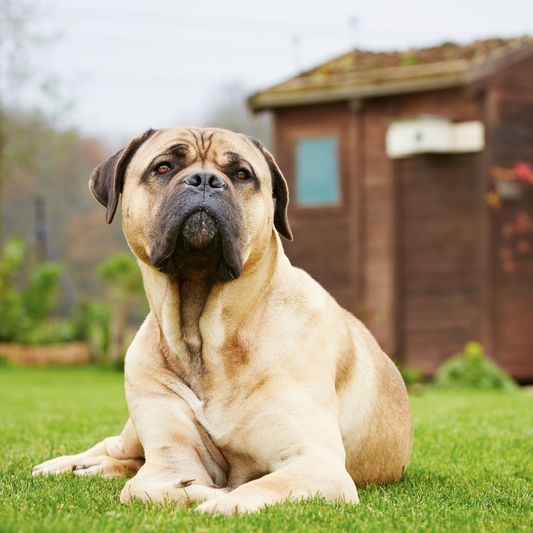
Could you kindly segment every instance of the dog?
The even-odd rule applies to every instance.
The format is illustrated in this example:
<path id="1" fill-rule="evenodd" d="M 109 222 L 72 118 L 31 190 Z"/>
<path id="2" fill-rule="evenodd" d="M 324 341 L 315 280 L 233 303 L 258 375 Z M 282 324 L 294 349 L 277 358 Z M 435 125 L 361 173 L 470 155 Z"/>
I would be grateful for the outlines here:
<path id="1" fill-rule="evenodd" d="M 33 474 L 49 474 L 72 470 L 76 475 L 103 474 L 106 478 L 133 472 L 120 495 L 122 503 L 134 497 L 153 502 L 176 501 L 205 513 L 226 514 L 253 512 L 273 503 L 322 495 L 325 499 L 359 503 L 356 486 L 399 480 L 411 456 L 413 427 L 405 385 L 397 369 L 362 323 L 345 310 L 308 274 L 292 266 L 284 253 L 280 237 L 293 240 L 286 212 L 289 199 L 288 185 L 270 153 L 256 139 L 224 130 L 182 127 L 147 131 L 95 169 L 89 181 L 92 194 L 106 209 L 107 222 L 111 224 L 122 194 L 121 210 L 124 233 L 141 269 L 150 312 L 128 350 L 125 362 L 125 389 L 130 418 L 120 436 L 109 437 L 84 453 L 56 458 L 35 467 Z"/>

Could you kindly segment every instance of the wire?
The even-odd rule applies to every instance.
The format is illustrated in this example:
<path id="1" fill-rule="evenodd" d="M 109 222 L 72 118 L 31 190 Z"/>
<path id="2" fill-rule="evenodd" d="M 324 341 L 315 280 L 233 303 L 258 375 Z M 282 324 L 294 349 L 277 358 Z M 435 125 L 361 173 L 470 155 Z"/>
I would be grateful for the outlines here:
<path id="1" fill-rule="evenodd" d="M 353 33 L 348 24 L 344 25 L 323 24 L 319 25 L 302 24 L 301 21 L 285 23 L 278 21 L 272 22 L 256 19 L 245 19 L 234 17 L 229 18 L 190 14 L 187 13 L 121 10 L 108 9 L 102 10 L 87 6 L 78 6 L 74 8 L 70 5 L 62 4 L 60 12 L 54 13 L 55 16 L 79 20 L 81 14 L 84 20 L 92 20 L 117 24 L 117 21 L 121 23 L 130 23 L 143 25 L 152 24 L 159 26 L 171 25 L 176 29 L 183 23 L 188 28 L 195 26 L 202 28 L 213 28 L 227 31 L 231 26 L 241 32 L 284 34 L 292 35 L 305 33 L 320 34 L 327 36 L 338 36 L 343 31 L 348 38 Z M 434 37 L 434 32 L 426 32 L 419 29 L 397 28 L 374 28 L 362 26 L 364 30 L 389 36 L 395 33 L 399 36 L 425 35 Z"/>
<path id="2" fill-rule="evenodd" d="M 110 76 L 104 73 L 99 73 L 93 77 L 86 76 L 83 81 L 84 84 L 118 85 L 131 84 L 135 88 L 143 86 L 155 88 L 160 91 L 167 91 L 175 93 L 182 92 L 189 92 L 196 93 L 202 91 L 211 92 L 215 92 L 220 83 L 212 78 L 208 80 L 206 79 L 202 80 L 197 78 L 194 79 L 195 82 L 199 81 L 204 84 L 190 84 L 191 80 L 167 79 L 163 83 L 143 78 L 138 78 L 130 76 Z"/>
<path id="3" fill-rule="evenodd" d="M 98 39 L 72 34 L 66 37 L 65 41 L 68 41 L 68 46 L 88 47 L 93 48 L 97 47 L 112 48 L 118 48 L 122 50 L 126 53 L 133 48 L 143 50 L 156 50 L 164 52 L 166 54 L 172 54 L 176 56 L 176 62 L 180 59 L 178 55 L 181 52 L 188 54 L 191 52 L 204 52 L 214 56 L 225 56 L 229 59 L 236 55 L 243 56 L 248 56 L 256 58 L 259 55 L 282 58 L 291 56 L 290 42 L 279 44 L 278 50 L 272 50 L 273 47 L 267 45 L 263 46 L 259 45 L 252 50 L 252 44 L 248 43 L 245 47 L 237 43 L 229 41 L 223 42 L 212 42 L 211 46 L 208 41 L 203 41 L 204 46 L 200 46 L 196 43 L 180 40 L 173 41 L 143 42 L 130 42 L 126 44 L 122 41 L 115 41 L 107 39 Z M 313 48 L 325 50 L 324 48 L 314 44 Z M 340 43 L 337 48 L 343 48 Z M 222 50 L 227 47 L 227 51 Z"/>

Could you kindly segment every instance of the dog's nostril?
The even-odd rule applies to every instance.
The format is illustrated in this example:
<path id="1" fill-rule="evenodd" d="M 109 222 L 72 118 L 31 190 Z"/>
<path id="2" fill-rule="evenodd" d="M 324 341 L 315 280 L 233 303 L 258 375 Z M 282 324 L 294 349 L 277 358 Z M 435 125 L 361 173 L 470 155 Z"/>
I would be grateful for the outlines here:
<path id="1" fill-rule="evenodd" d="M 221 177 L 212 172 L 202 171 L 200 172 L 196 172 L 188 176 L 184 181 L 187 185 L 197 187 L 208 187 L 214 189 L 219 188 L 223 188 L 225 184 Z"/>
<path id="2" fill-rule="evenodd" d="M 224 184 L 223 180 L 217 175 L 216 174 L 212 174 L 208 179 L 208 183 L 211 188 L 221 188 L 225 185 Z"/>
<path id="3" fill-rule="evenodd" d="M 201 175 L 197 174 L 192 174 L 185 179 L 185 183 L 192 186 L 197 187 L 202 183 L 202 179 Z"/>

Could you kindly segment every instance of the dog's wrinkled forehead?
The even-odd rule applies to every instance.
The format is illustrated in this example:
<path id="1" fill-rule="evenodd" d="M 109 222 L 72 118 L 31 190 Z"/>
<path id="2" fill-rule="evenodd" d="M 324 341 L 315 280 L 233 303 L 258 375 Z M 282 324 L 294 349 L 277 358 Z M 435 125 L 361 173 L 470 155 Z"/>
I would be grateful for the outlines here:
<path id="1" fill-rule="evenodd" d="M 180 128 L 162 129 L 158 130 L 139 147 L 128 168 L 128 173 L 136 174 L 144 171 L 147 165 L 161 156 L 170 155 L 175 151 L 187 157 L 188 165 L 197 164 L 201 165 L 207 162 L 220 163 L 232 158 L 241 158 L 251 162 L 256 166 L 264 167 L 264 170 L 268 172 L 268 165 L 261 153 L 249 138 L 243 135 L 220 129 L 212 128 L 178 127 Z"/>

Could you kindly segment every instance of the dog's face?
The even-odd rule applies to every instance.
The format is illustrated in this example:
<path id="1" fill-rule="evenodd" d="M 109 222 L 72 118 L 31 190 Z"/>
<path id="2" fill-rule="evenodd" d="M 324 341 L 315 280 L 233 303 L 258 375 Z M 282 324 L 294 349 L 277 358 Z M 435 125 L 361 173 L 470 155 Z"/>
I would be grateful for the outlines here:
<path id="1" fill-rule="evenodd" d="M 90 188 L 97 200 L 107 207 L 107 222 L 112 221 L 121 192 L 124 232 L 133 251 L 139 259 L 168 275 L 178 274 L 181 269 L 203 270 L 213 269 L 219 281 L 230 281 L 240 276 L 244 264 L 255 254 L 259 255 L 270 240 L 274 225 L 282 236 L 290 240 L 292 236 L 287 219 L 288 192 L 286 182 L 271 156 L 257 141 L 242 135 L 219 129 L 205 129 L 183 127 L 145 132 L 94 170 L 90 182 Z"/>

